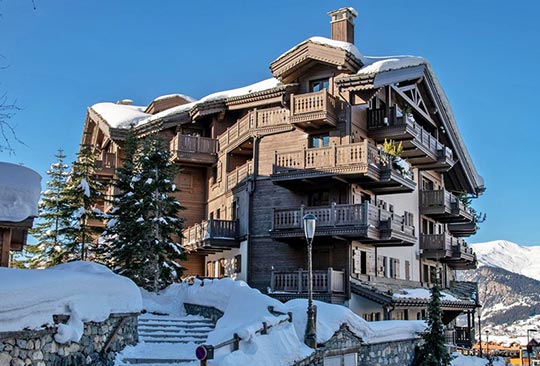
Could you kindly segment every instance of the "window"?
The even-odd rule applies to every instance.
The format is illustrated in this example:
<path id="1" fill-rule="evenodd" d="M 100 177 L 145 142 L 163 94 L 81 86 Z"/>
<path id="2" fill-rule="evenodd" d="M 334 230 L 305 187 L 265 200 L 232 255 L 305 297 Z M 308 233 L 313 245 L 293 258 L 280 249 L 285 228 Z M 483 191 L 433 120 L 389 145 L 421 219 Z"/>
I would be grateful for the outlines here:
<path id="1" fill-rule="evenodd" d="M 320 79 L 316 80 L 310 81 L 310 91 L 312 92 L 316 92 L 320 91 L 324 89 L 329 89 L 329 79 Z"/>
<path id="2" fill-rule="evenodd" d="M 422 189 L 425 190 L 433 190 L 435 189 L 434 182 L 424 177 L 422 179 Z"/>
<path id="3" fill-rule="evenodd" d="M 234 258 L 234 273 L 240 273 L 242 269 L 241 266 L 241 255 L 236 255 Z"/>
<path id="4" fill-rule="evenodd" d="M 316 148 L 329 146 L 329 134 L 321 134 L 317 135 L 310 135 L 308 139 L 308 147 L 311 148 Z"/>
<path id="5" fill-rule="evenodd" d="M 215 276 L 214 269 L 214 263 L 212 261 L 208 261 L 210 262 L 207 262 L 207 271 L 206 276 L 210 277 L 214 277 Z"/>
<path id="6" fill-rule="evenodd" d="M 308 196 L 308 206 L 312 207 L 315 206 L 327 206 L 330 204 L 329 195 L 329 191 L 317 191 L 319 192 L 310 193 Z"/>
<path id="7" fill-rule="evenodd" d="M 365 251 L 361 251 L 360 254 L 360 256 L 361 274 L 367 274 L 367 254 Z"/>

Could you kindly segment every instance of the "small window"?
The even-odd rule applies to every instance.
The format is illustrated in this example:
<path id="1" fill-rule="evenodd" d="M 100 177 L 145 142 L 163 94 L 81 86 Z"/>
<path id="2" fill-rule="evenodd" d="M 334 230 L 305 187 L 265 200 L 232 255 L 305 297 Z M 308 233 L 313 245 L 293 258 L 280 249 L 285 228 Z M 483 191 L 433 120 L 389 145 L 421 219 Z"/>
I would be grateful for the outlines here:
<path id="1" fill-rule="evenodd" d="M 308 141 L 308 147 L 311 148 L 317 148 L 329 146 L 329 134 L 322 134 L 318 135 L 310 135 Z"/>
<path id="2" fill-rule="evenodd" d="M 329 89 L 329 79 L 317 79 L 319 80 L 314 80 L 310 82 L 310 91 L 312 92 L 316 92 L 320 91 L 324 89 Z"/>
<path id="3" fill-rule="evenodd" d="M 236 273 L 240 273 L 242 269 L 241 266 L 241 255 L 236 255 L 234 258 L 234 272 Z"/>

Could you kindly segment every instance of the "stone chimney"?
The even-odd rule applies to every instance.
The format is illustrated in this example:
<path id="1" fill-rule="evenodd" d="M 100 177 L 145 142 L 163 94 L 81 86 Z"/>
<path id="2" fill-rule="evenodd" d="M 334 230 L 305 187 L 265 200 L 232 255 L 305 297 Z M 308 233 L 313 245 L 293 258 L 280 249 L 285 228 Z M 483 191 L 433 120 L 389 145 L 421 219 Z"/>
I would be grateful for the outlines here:
<path id="1" fill-rule="evenodd" d="M 340 9 L 328 12 L 328 14 L 331 18 L 331 39 L 339 41 L 349 42 L 354 44 L 354 18 L 358 15 L 355 9 L 350 7 L 340 8 Z"/>

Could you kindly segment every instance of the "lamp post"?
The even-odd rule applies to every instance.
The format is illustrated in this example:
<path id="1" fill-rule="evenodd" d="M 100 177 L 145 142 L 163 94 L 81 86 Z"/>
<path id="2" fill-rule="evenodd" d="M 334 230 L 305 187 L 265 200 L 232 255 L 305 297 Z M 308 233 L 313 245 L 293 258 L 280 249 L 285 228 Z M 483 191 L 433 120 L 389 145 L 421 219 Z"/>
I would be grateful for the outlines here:
<path id="1" fill-rule="evenodd" d="M 486 337 L 486 356 L 489 360 L 489 330 L 487 330 L 485 331 Z"/>
<path id="2" fill-rule="evenodd" d="M 317 345 L 316 334 L 316 329 L 315 312 L 313 304 L 313 283 L 312 260 L 312 245 L 316 228 L 316 222 L 317 218 L 312 214 L 307 214 L 303 217 L 304 231 L 307 243 L 308 257 L 308 298 L 307 321 L 304 339 L 304 343 L 311 348 L 315 349 Z"/>
<path id="3" fill-rule="evenodd" d="M 531 359 L 530 354 L 532 350 L 532 345 L 531 347 L 529 346 L 530 342 L 530 338 L 529 336 L 530 332 L 538 332 L 538 330 L 534 329 L 527 329 L 527 347 L 528 365 L 530 366 L 531 362 Z"/>

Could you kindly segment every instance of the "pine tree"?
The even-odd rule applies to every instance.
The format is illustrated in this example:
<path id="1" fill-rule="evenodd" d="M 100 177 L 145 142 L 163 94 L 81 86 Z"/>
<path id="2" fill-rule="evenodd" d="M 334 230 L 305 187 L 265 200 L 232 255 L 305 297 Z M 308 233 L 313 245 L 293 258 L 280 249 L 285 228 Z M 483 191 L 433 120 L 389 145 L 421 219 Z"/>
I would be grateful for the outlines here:
<path id="1" fill-rule="evenodd" d="M 431 298 L 428 306 L 427 331 L 422 335 L 423 343 L 417 350 L 416 359 L 416 365 L 423 366 L 446 366 L 450 365 L 452 358 L 447 349 L 445 336 L 444 325 L 442 320 L 441 301 L 441 294 L 439 286 L 436 284 L 431 289 Z"/>
<path id="2" fill-rule="evenodd" d="M 64 163 L 65 156 L 62 149 L 59 149 L 55 156 L 57 160 L 52 164 L 47 172 L 50 179 L 46 184 L 46 190 L 42 192 L 42 196 L 39 205 L 39 218 L 37 223 L 30 232 L 37 240 L 37 244 L 28 246 L 25 249 L 27 261 L 31 267 L 46 267 L 60 263 L 62 258 L 59 255 L 66 244 L 65 232 L 70 226 L 70 208 L 69 198 L 66 192 L 66 181 L 68 174 L 68 165 Z"/>
<path id="3" fill-rule="evenodd" d="M 137 219 L 141 216 L 138 192 L 136 192 L 133 179 L 137 172 L 137 166 L 136 157 L 138 149 L 138 142 L 131 129 L 125 141 L 123 151 L 122 166 L 116 170 L 117 178 L 114 183 L 115 191 L 112 202 L 113 208 L 107 215 L 107 226 L 103 235 L 104 241 L 96 250 L 98 259 L 118 273 L 132 279 L 138 284 L 142 283 L 142 274 L 145 263 L 145 253 L 146 235 L 141 230 Z"/>
<path id="4" fill-rule="evenodd" d="M 134 176 L 134 188 L 140 198 L 139 217 L 137 221 L 142 232 L 146 234 L 144 246 L 146 251 L 143 285 L 148 288 L 152 288 L 155 293 L 172 282 L 182 274 L 182 267 L 177 261 L 187 259 L 180 242 L 182 235 L 182 220 L 179 216 L 180 210 L 184 209 L 172 194 L 177 189 L 173 182 L 178 170 L 171 161 L 168 149 L 157 135 L 150 135 L 143 143 L 140 155 L 137 160 L 139 167 L 138 174 Z"/>
<path id="5" fill-rule="evenodd" d="M 158 136 L 152 135 L 143 140 L 142 146 L 138 151 L 136 141 L 132 136 L 126 141 L 124 165 L 118 172 L 118 179 L 114 185 L 120 193 L 114 197 L 115 206 L 109 216 L 105 238 L 106 244 L 102 248 L 107 264 L 121 274 L 129 277 L 138 285 L 157 292 L 171 283 L 182 274 L 182 266 L 177 262 L 186 258 L 180 242 L 183 221 L 179 216 L 182 206 L 171 194 L 177 190 L 173 182 L 178 169 L 170 162 L 169 151 Z"/>
<path id="6" fill-rule="evenodd" d="M 66 230 L 65 234 L 67 242 L 60 254 L 62 262 L 73 260 L 87 260 L 88 248 L 94 236 L 102 231 L 100 228 L 89 225 L 91 219 L 100 219 L 104 216 L 100 210 L 96 208 L 96 204 L 101 200 L 103 186 L 95 173 L 95 159 L 90 145 L 82 145 L 75 161 L 68 179 L 66 191 L 70 201 L 69 211 L 70 211 L 71 226 Z"/>

